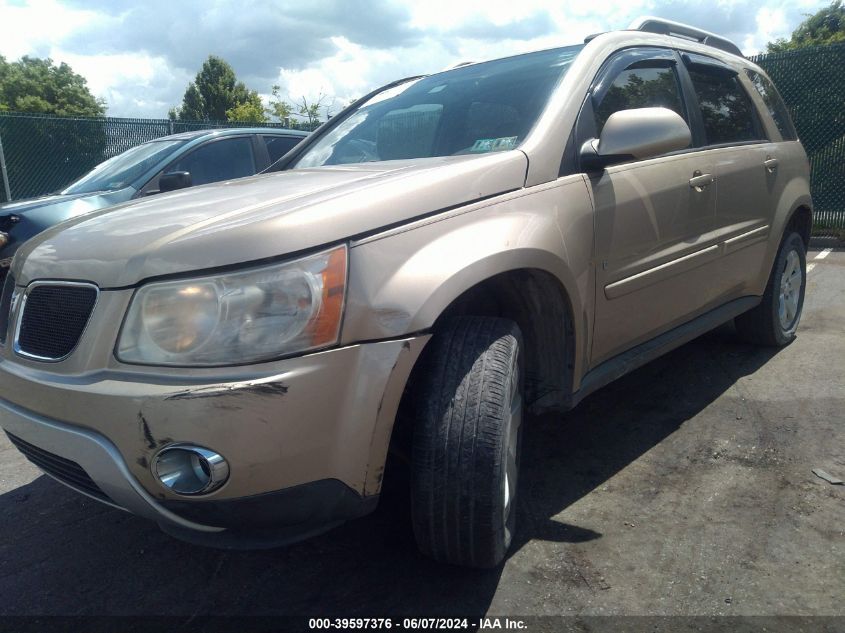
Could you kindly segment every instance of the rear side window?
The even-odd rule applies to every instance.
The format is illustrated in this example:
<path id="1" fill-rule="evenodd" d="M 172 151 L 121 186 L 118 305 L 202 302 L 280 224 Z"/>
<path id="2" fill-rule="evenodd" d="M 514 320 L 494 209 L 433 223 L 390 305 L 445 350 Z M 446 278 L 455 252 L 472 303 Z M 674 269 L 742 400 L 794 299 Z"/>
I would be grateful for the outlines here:
<path id="1" fill-rule="evenodd" d="M 302 140 L 302 138 L 298 137 L 272 136 L 268 135 L 262 137 L 268 151 L 271 163 L 274 163 Z"/>
<path id="2" fill-rule="evenodd" d="M 252 141 L 248 136 L 214 141 L 202 146 L 185 156 L 167 170 L 168 172 L 179 171 L 185 171 L 190 172 L 193 186 L 243 177 L 255 174 L 255 166 L 252 151 Z"/>
<path id="3" fill-rule="evenodd" d="M 772 82 L 764 76 L 750 69 L 746 69 L 745 71 L 755 88 L 762 98 L 771 116 L 785 141 L 796 140 L 797 136 L 786 107 L 784 103 Z"/>
<path id="4" fill-rule="evenodd" d="M 759 139 L 754 120 L 752 103 L 735 75 L 730 73 L 709 71 L 694 66 L 689 68 L 689 73 L 701 109 L 707 145 L 729 144 Z"/>
<path id="5" fill-rule="evenodd" d="M 640 67 L 626 69 L 618 74 L 598 105 L 594 107 L 597 135 L 600 133 L 610 115 L 620 110 L 651 107 L 664 107 L 674 111 L 686 120 L 678 79 L 674 67 L 657 66 L 658 62 L 652 62 L 656 66 L 647 67 L 648 62 L 642 62 Z"/>

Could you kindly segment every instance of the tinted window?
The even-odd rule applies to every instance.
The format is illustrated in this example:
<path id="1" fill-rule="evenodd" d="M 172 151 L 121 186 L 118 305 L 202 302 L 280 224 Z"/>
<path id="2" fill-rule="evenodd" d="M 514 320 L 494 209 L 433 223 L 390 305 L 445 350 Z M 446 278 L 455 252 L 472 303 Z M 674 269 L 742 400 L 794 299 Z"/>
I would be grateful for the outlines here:
<path id="1" fill-rule="evenodd" d="M 598 105 L 594 107 L 596 122 L 596 133 L 600 133 L 610 115 L 620 110 L 650 107 L 664 107 L 674 111 L 686 119 L 676 72 L 673 67 L 649 67 L 643 63 L 643 67 L 628 69 L 618 74 Z"/>
<path id="2" fill-rule="evenodd" d="M 532 128 L 544 109 L 553 91 L 583 46 L 579 45 L 464 66 L 400 84 L 378 93 L 321 136 L 297 161 L 295 168 L 374 161 L 485 153 L 513 149 L 519 145 Z"/>
<path id="3" fill-rule="evenodd" d="M 255 169 L 252 151 L 252 142 L 248 136 L 214 141 L 202 146 L 190 153 L 168 168 L 167 172 L 178 171 L 187 171 L 191 173 L 192 183 L 197 185 L 244 177 L 255 174 Z"/>
<path id="4" fill-rule="evenodd" d="M 262 136 L 270 156 L 270 162 L 274 163 L 302 140 L 301 137 L 267 136 Z"/>
<path id="5" fill-rule="evenodd" d="M 766 105 L 769 113 L 773 119 L 784 140 L 795 140 L 797 136 L 785 105 L 776 89 L 770 80 L 764 76 L 747 68 L 746 73 L 749 78 Z"/>
<path id="6" fill-rule="evenodd" d="M 756 140 L 759 136 L 756 132 L 750 99 L 741 86 L 737 77 L 729 72 L 708 70 L 691 67 L 689 73 L 699 102 L 705 130 L 706 144 L 712 145 Z"/>

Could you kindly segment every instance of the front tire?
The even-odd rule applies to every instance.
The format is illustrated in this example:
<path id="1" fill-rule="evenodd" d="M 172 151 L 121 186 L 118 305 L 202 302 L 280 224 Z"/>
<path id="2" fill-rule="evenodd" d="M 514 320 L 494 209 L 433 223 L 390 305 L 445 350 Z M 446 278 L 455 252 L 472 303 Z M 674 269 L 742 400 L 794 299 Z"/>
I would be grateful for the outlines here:
<path id="1" fill-rule="evenodd" d="M 794 339 L 803 308 L 806 282 L 806 248 L 803 240 L 798 233 L 792 232 L 784 236 L 774 263 L 761 303 L 753 309 L 735 319 L 736 328 L 741 337 L 749 342 L 760 345 L 780 347 L 788 344 Z"/>
<path id="2" fill-rule="evenodd" d="M 417 392 L 417 416 L 415 421 L 412 457 L 412 520 L 417 543 L 423 553 L 441 562 L 480 568 L 494 567 L 503 560 L 512 541 L 515 522 L 515 501 L 521 439 L 523 405 L 520 366 L 521 332 L 513 321 L 491 317 L 460 317 L 447 323 L 435 336 L 427 350 L 427 365 Z"/>

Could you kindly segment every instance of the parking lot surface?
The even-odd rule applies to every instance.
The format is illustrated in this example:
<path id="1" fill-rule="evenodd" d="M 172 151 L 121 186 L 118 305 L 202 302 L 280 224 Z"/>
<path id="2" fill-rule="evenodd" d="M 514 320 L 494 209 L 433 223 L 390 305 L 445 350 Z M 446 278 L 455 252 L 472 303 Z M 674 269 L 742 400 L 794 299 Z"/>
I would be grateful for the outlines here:
<path id="1" fill-rule="evenodd" d="M 810 252 L 807 298 L 797 341 L 781 351 L 742 345 L 728 325 L 700 338 L 592 395 L 569 414 L 528 420 L 520 486 L 519 525 L 512 554 L 502 568 L 485 573 L 440 566 L 421 557 L 415 550 L 401 476 L 388 474 L 388 491 L 375 514 L 298 545 L 271 551 L 236 552 L 205 549 L 172 540 L 151 523 L 84 498 L 43 475 L 16 452 L 4 435 L 0 441 L 0 615 L 156 614 L 185 616 L 254 614 L 323 616 L 446 615 L 640 614 L 661 615 L 845 615 L 845 490 L 813 475 L 815 467 L 845 479 L 845 252 L 834 250 L 819 260 L 817 250 Z"/>

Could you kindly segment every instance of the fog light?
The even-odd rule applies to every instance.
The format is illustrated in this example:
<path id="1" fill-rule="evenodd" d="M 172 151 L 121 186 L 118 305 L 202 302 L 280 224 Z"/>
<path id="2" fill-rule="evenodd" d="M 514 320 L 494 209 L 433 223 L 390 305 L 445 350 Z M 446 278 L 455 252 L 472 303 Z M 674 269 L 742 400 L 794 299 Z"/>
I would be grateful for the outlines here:
<path id="1" fill-rule="evenodd" d="M 189 445 L 172 445 L 161 450 L 155 458 L 153 468 L 155 474 L 163 485 L 177 494 L 186 495 L 197 495 L 210 493 L 224 484 L 229 477 L 229 466 L 225 459 L 217 453 L 205 448 Z"/>

